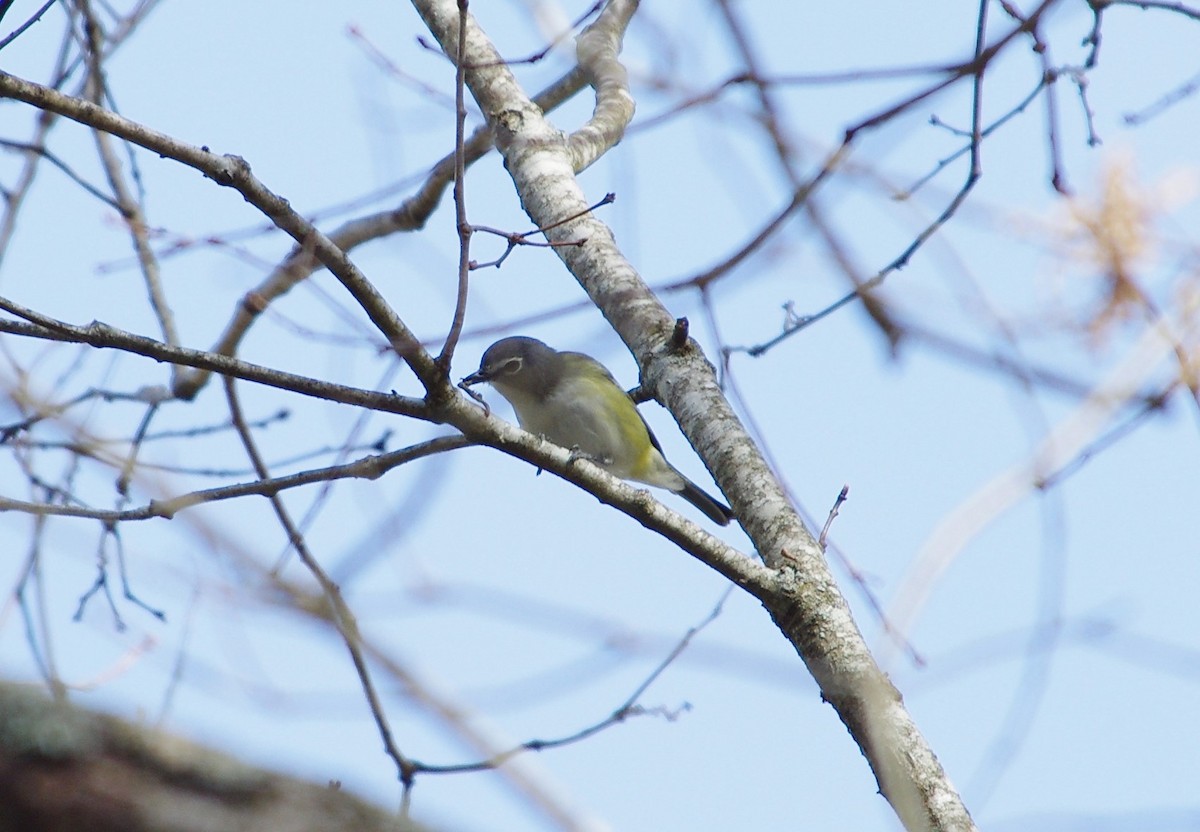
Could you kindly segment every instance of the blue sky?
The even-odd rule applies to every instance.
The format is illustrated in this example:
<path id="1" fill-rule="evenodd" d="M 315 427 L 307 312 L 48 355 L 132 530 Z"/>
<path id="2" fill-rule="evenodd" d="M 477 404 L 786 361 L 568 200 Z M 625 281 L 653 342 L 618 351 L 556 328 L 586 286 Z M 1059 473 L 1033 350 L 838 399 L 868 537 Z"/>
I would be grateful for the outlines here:
<path id="1" fill-rule="evenodd" d="M 928 593 L 908 635 L 924 666 L 895 651 L 859 582 L 832 560 L 864 631 L 982 829 L 1196 829 L 1197 564 L 1200 451 L 1196 405 L 1177 393 L 1165 409 L 1044 493 L 1029 492 L 965 542 Z M 428 763 L 474 760 L 479 754 L 419 703 L 427 695 L 463 710 L 470 730 L 498 745 L 573 733 L 612 711 L 723 595 L 723 580 L 586 494 L 489 449 L 474 448 L 331 489 L 307 533 L 311 547 L 342 583 L 367 635 L 420 682 L 416 692 L 377 669 L 391 724 L 404 751 Z M 81 689 L 75 701 L 148 721 L 249 758 L 395 805 L 398 790 L 342 646 L 327 631 L 300 619 L 261 578 L 285 547 L 265 501 L 244 499 L 122 529 L 135 592 L 168 615 L 163 624 L 122 601 L 123 632 L 100 602 L 70 620 L 94 574 L 99 528 L 85 521 L 52 522 L 43 541 L 44 620 L 60 675 Z M 793 652 L 754 600 L 738 592 L 640 701 L 675 715 L 637 718 L 571 747 L 518 759 L 514 772 L 420 778 L 414 796 L 417 817 L 459 829 L 555 829 L 541 805 L 561 805 L 589 829 L 897 829 L 862 757 Z M 389 188 L 355 211 L 381 210 L 403 198 L 453 142 L 452 110 L 421 85 L 452 93 L 450 65 L 416 43 L 421 22 L 406 4 L 209 3 L 160 5 L 108 66 L 120 112 L 186 141 L 246 157 L 259 179 L 328 229 L 354 215 L 329 208 Z M 980 370 L 914 336 L 895 352 L 853 305 L 757 359 L 735 353 L 730 378 L 798 503 L 821 521 L 844 483 L 851 489 L 831 537 L 887 609 L 942 521 L 1003 472 L 1028 460 L 1042 438 L 1081 406 L 1081 395 L 1020 387 L 1010 375 Z M 1123 362 L 1148 327 L 1142 316 L 1091 333 L 1085 328 L 1102 296 L 1101 269 L 1079 260 L 1072 206 L 1050 188 L 1044 103 L 1040 100 L 984 143 L 982 180 L 961 212 L 881 292 L 901 319 L 980 350 L 1056 370 L 1093 390 Z M 589 195 L 618 194 L 601 215 L 652 286 L 694 274 L 733 251 L 788 199 L 746 90 L 731 90 L 710 107 L 644 130 L 636 126 L 740 70 L 715 5 L 690 3 L 641 8 L 626 43 L 639 114 L 626 141 L 580 177 Z M 1136 273 L 1161 309 L 1183 309 L 1195 272 L 1197 100 L 1189 98 L 1136 128 L 1123 122 L 1194 76 L 1198 23 L 1166 12 L 1118 6 L 1107 11 L 1101 57 L 1086 89 L 1102 145 L 1090 148 L 1078 94 L 1066 79 L 1056 86 L 1063 171 L 1086 208 L 1119 184 L 1145 218 L 1147 248 Z M 156 336 L 123 228 L 110 210 L 46 168 L 0 268 L 1 294 L 76 324 L 95 319 Z M 159 245 L 193 244 L 161 262 L 186 345 L 209 347 L 243 296 L 290 247 L 282 234 L 238 234 L 264 223 L 236 194 L 144 152 L 137 159 Z M 966 175 L 959 161 L 906 202 L 892 198 L 962 144 L 928 119 L 968 124 L 969 90 L 963 85 L 862 137 L 843 172 L 818 192 L 820 210 L 866 276 L 888 264 L 943 208 Z M 976 9 L 966 3 L 739 4 L 768 73 L 783 75 L 959 61 L 970 55 Z M 848 289 L 812 224 L 803 215 L 712 291 L 712 319 L 694 292 L 662 297 L 708 351 L 770 339 L 783 323 L 783 303 L 815 313 Z M 415 393 L 332 278 L 323 272 L 272 307 L 243 346 L 246 360 L 351 384 Z M 453 305 L 456 236 L 448 199 L 421 234 L 397 236 L 356 249 L 352 257 L 421 336 L 440 337 Z M 473 276 L 467 331 L 453 374 L 467 375 L 495 334 L 471 335 L 584 297 L 553 255 L 529 248 Z M 839 141 L 844 129 L 920 88 L 920 78 L 869 83 L 781 86 L 776 94 L 804 173 Z M 56 400 L 91 383 L 122 391 L 166 381 L 166 369 L 141 359 L 19 343 L 5 336 L 7 387 L 23 368 L 35 390 Z M 243 406 L 252 418 L 292 410 L 259 437 L 269 460 L 345 443 L 361 413 L 242 384 Z M 631 387 L 636 366 L 598 313 L 588 309 L 520 329 L 559 347 L 591 352 Z M 529 226 L 497 157 L 488 157 L 466 179 L 472 222 L 521 231 Z M 985 121 L 1009 112 L 1036 84 L 1041 64 L 1019 45 L 987 73 Z M 545 42 L 525 3 L 475 4 L 504 55 L 528 55 Z M 63 26 L 58 8 L 1 55 L 4 70 L 42 82 Z M 146 448 L 147 462 L 241 470 L 245 456 L 228 436 Z M 136 404 L 81 408 L 43 436 L 130 435 L 142 413 Z M 1059 4 L 1045 28 L 1054 65 L 1080 65 L 1091 17 L 1083 4 Z M 0 676 L 37 678 L 19 611 L 10 603 L 0 613 Z M 219 385 L 163 411 L 154 427 L 182 429 L 225 419 Z M 674 464 L 707 487 L 709 478 L 662 407 L 642 406 Z M 91 181 L 103 181 L 87 131 L 60 124 L 50 147 Z M 133 502 L 239 479 L 149 472 L 136 486 Z M 366 443 L 388 430 L 393 448 L 446 431 L 374 413 L 360 430 Z M 32 521 L 11 513 L 0 518 L 14 551 L 0 577 L 10 587 L 21 567 Z M 101 508 L 115 504 L 111 470 L 87 465 L 77 487 Z M 2 138 L 27 138 L 30 111 L 0 104 Z M 517 74 L 536 90 L 567 65 L 555 55 Z M 13 458 L 3 459 L 0 494 L 25 498 L 27 486 Z M 588 115 L 586 96 L 552 117 L 568 131 Z M 1178 371 L 1168 354 L 1141 381 L 1154 390 Z M 319 500 L 315 488 L 284 496 L 298 516 Z M 351 25 L 404 73 L 381 71 Z M 477 234 L 475 258 L 491 259 L 502 245 Z M 1011 23 L 993 6 L 993 38 Z M 736 526 L 719 534 L 748 552 Z M 18 161 L 1 156 L 6 187 Z M 18 1 L 6 25 L 35 7 Z"/>

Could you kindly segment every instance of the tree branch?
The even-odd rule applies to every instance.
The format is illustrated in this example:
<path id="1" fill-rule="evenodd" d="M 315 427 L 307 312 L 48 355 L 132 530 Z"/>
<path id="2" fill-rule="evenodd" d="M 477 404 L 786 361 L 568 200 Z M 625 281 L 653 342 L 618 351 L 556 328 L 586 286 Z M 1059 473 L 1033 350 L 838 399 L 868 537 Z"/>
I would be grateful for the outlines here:
<path id="1" fill-rule="evenodd" d="M 287 200 L 273 193 L 252 175 L 249 164 L 239 156 L 214 154 L 205 147 L 196 147 L 127 119 L 87 101 L 64 94 L 0 71 L 0 97 L 19 100 L 41 109 L 57 113 L 79 123 L 110 133 L 156 153 L 194 168 L 218 184 L 233 188 L 304 248 L 311 249 L 313 255 L 335 275 L 397 352 L 409 365 L 428 390 L 445 387 L 445 377 L 405 324 L 342 250 L 304 218 L 293 210 Z"/>
<path id="2" fill-rule="evenodd" d="M 679 350 L 670 348 L 674 321 L 616 246 L 612 233 L 594 214 L 585 214 L 548 232 L 548 239 L 586 239 L 586 245 L 554 249 L 638 359 L 644 383 L 658 394 L 728 496 L 741 523 L 775 577 L 755 591 L 805 663 L 870 762 L 883 794 L 910 829 L 974 829 L 968 812 L 902 704 L 900 696 L 872 658 L 814 538 L 795 513 L 781 487 L 715 383 L 712 368 L 692 341 Z M 470 20 L 466 41 L 467 85 L 496 132 L 496 142 L 527 212 L 536 225 L 548 228 L 586 206 L 567 143 L 528 98 L 479 27 Z M 414 0 L 414 4 L 445 52 L 452 54 L 458 38 L 458 11 L 450 0 Z M 592 27 L 613 27 L 607 43 L 614 54 L 636 2 L 612 0 Z"/>
<path id="3" fill-rule="evenodd" d="M 0 736 L 0 805 L 4 806 L 5 828 L 28 830 L 85 829 L 91 832 L 117 832 L 134 829 L 162 832 L 226 832 L 233 829 L 269 829 L 275 832 L 418 832 L 426 828 L 383 811 L 330 784 L 323 786 L 252 767 L 233 758 L 165 733 L 144 729 L 118 719 L 73 708 L 65 702 L 54 702 L 26 688 L 0 684 L 0 711 L 5 715 Z"/>

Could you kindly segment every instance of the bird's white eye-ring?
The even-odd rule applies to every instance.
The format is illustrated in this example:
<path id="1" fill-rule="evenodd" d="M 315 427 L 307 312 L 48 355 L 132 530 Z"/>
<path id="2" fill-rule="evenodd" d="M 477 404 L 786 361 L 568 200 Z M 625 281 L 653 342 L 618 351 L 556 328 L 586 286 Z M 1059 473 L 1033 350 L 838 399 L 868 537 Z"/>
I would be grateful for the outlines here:
<path id="1" fill-rule="evenodd" d="M 505 362 L 500 371 L 502 373 L 508 375 L 513 375 L 520 371 L 523 361 L 520 357 L 514 357 Z"/>

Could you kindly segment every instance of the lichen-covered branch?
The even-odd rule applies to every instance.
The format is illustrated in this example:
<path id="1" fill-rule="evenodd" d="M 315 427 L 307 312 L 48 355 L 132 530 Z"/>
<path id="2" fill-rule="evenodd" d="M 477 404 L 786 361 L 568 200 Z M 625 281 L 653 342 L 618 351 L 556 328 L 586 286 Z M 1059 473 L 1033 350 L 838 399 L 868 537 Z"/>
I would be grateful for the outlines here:
<path id="1" fill-rule="evenodd" d="M 676 343 L 674 321 L 617 246 L 610 230 L 593 214 L 584 211 L 588 203 L 575 177 L 576 169 L 569 142 L 535 107 L 475 21 L 468 21 L 466 44 L 467 86 L 496 131 L 496 141 L 527 214 L 553 241 L 586 240 L 585 245 L 556 247 L 556 252 L 638 359 L 644 384 L 667 406 L 716 479 L 775 579 L 756 593 L 795 648 L 869 760 L 881 790 L 908 829 L 967 830 L 975 828 L 966 809 L 903 705 L 900 697 L 872 657 L 813 535 L 803 525 L 764 459 L 716 384 L 712 369 L 694 342 Z M 452 0 L 414 0 L 414 4 L 446 53 L 455 56 L 458 39 L 458 9 Z M 593 27 L 624 27 L 637 3 L 615 0 L 607 5 Z M 609 53 L 589 60 L 616 60 L 621 37 L 611 36 L 588 45 L 588 50 L 603 45 Z"/>

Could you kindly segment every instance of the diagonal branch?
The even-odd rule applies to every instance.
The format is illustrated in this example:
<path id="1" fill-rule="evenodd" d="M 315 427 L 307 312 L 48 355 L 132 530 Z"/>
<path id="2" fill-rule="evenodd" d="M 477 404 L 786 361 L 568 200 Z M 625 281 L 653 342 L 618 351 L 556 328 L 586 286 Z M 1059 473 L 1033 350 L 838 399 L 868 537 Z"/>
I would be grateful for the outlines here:
<path id="1" fill-rule="evenodd" d="M 10 98 L 59 114 L 79 123 L 101 130 L 194 168 L 218 184 L 233 188 L 304 248 L 309 249 L 316 258 L 335 275 L 397 352 L 410 367 L 428 391 L 447 387 L 445 376 L 409 329 L 382 296 L 350 260 L 344 251 L 291 207 L 287 200 L 272 192 L 252 174 L 249 164 L 239 156 L 214 154 L 205 147 L 196 147 L 127 119 L 85 100 L 0 72 L 0 98 Z"/>
<path id="2" fill-rule="evenodd" d="M 420 187 L 397 207 L 348 221 L 329 234 L 330 239 L 343 251 L 348 252 L 365 243 L 397 233 L 420 230 L 438 206 L 446 189 L 455 179 L 457 148 L 433 165 Z M 321 264 L 304 247 L 297 247 L 256 287 L 250 291 L 236 309 L 212 350 L 225 355 L 234 355 L 247 332 L 266 306 L 309 277 Z M 583 72 L 577 65 L 534 97 L 534 101 L 546 112 L 552 111 L 575 95 L 585 84 Z M 493 144 L 493 134 L 490 126 L 482 125 L 463 143 L 463 166 L 468 167 L 491 151 Z M 182 373 L 175 385 L 177 396 L 187 399 L 194 397 L 210 378 L 206 371 Z"/>
<path id="3" fill-rule="evenodd" d="M 796 514 L 781 487 L 716 384 L 711 367 L 693 342 L 673 347 L 674 322 L 618 248 L 610 230 L 591 213 L 552 229 L 548 239 L 585 239 L 587 245 L 554 249 L 639 360 L 644 384 L 659 395 L 728 496 L 741 523 L 775 578 L 756 592 L 802 659 L 870 762 L 882 792 L 909 828 L 974 829 L 970 816 L 901 701 L 899 694 L 872 658 L 814 538 Z M 467 86 L 496 131 L 497 143 L 527 213 L 539 227 L 548 227 L 586 206 L 566 141 L 530 101 L 477 24 L 469 20 L 466 42 Z M 458 12 L 451 0 L 413 0 L 420 14 L 448 55 L 457 44 Z M 612 0 L 592 27 L 613 27 L 607 43 L 615 56 L 623 29 L 637 4 L 628 0 Z M 914 807 L 908 798 L 915 795 L 921 801 Z"/>

